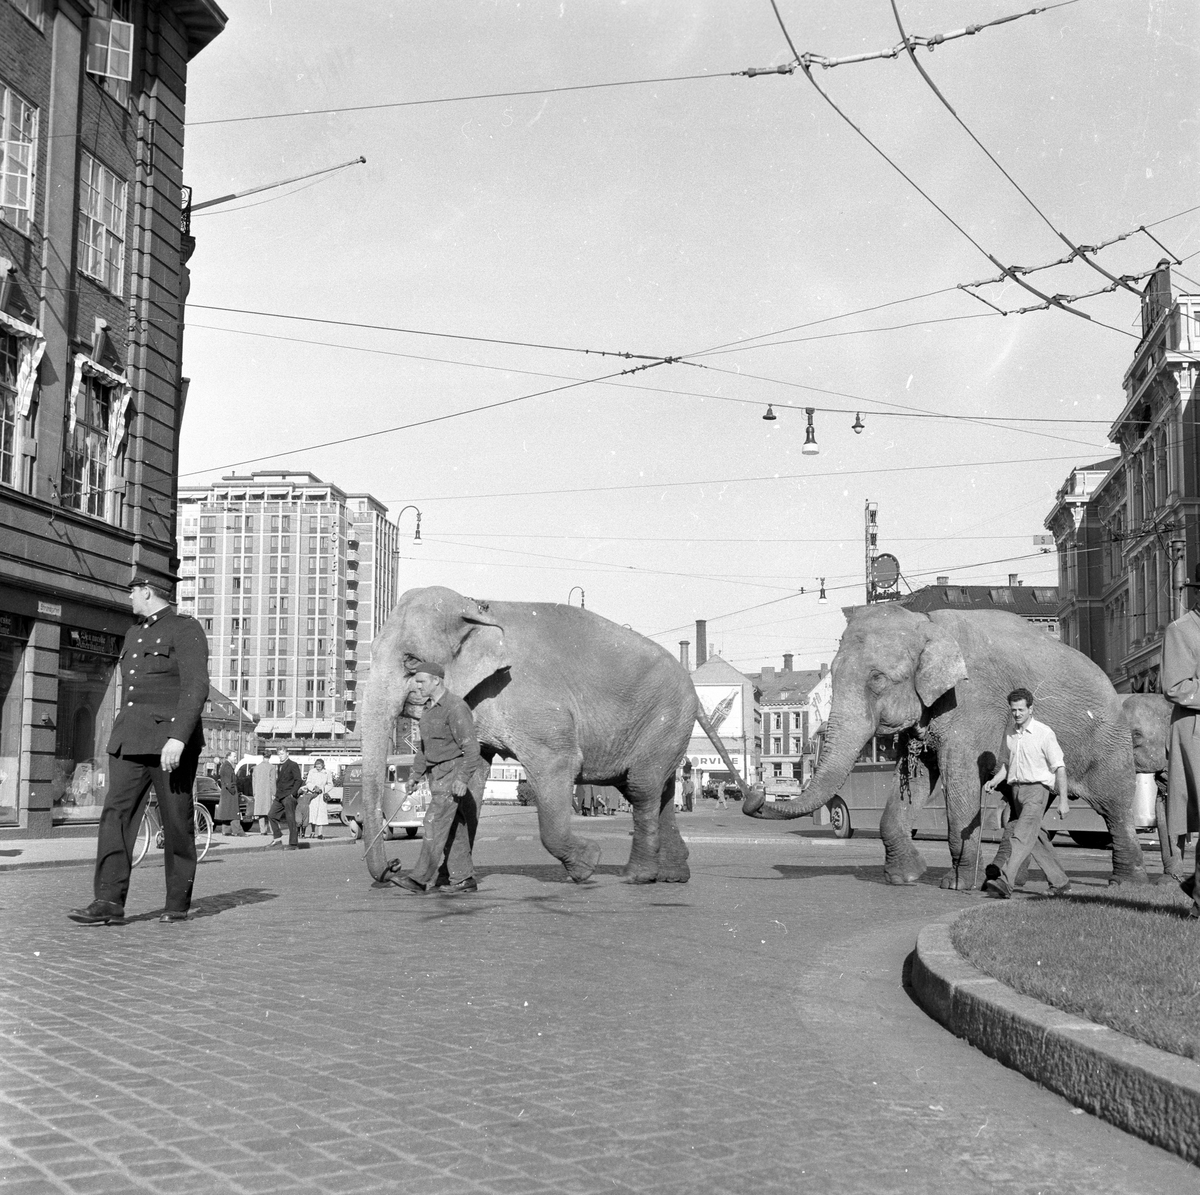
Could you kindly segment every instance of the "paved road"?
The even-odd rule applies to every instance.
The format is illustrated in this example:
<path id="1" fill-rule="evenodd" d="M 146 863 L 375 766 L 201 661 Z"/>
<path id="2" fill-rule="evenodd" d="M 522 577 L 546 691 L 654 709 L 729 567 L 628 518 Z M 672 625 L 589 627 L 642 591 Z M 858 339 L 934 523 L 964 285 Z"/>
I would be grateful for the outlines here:
<path id="1" fill-rule="evenodd" d="M 242 854 L 201 866 L 195 921 L 168 927 L 149 917 L 161 904 L 161 870 L 136 873 L 128 927 L 88 930 L 65 921 L 62 909 L 87 899 L 88 871 L 73 867 L 0 876 L 0 1192 L 232 1192 L 595 1193 L 797 1192 L 1200 1193 L 1200 1171 L 1091 1117 L 949 1036 L 912 1002 L 902 982 L 918 927 L 972 899 L 935 888 L 946 847 L 923 843 L 934 881 L 901 892 L 882 885 L 880 842 L 799 836 L 790 824 L 749 822 L 736 811 L 683 816 L 694 872 L 688 886 L 627 887 L 615 875 L 628 850 L 627 817 L 581 822 L 581 830 L 603 836 L 604 857 L 596 883 L 574 887 L 537 844 L 532 810 L 487 811 L 476 847 L 484 885 L 477 896 L 416 897 L 368 887 L 357 847 Z M 1070 871 L 1101 873 L 1102 856 L 1072 851 Z M 392 849 L 414 862 L 417 843 L 396 843 Z"/>

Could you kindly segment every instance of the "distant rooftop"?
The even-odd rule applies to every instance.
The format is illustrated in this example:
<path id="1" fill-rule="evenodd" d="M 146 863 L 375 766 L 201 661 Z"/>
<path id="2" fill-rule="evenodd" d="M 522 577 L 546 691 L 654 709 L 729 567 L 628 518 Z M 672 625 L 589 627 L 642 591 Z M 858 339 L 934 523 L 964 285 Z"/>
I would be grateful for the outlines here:
<path id="1" fill-rule="evenodd" d="M 995 609 L 1004 610 L 1028 618 L 1056 619 L 1059 600 L 1058 587 L 1011 585 L 996 586 L 976 585 L 955 585 L 940 583 L 924 587 L 898 600 L 900 605 L 914 612 L 923 613 L 941 609 Z"/>

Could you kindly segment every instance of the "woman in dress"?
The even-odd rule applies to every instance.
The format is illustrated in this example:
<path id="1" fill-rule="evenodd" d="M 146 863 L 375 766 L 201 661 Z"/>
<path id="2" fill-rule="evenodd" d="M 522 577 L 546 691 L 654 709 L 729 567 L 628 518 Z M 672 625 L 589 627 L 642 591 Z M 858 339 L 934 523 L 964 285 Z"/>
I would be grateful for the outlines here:
<path id="1" fill-rule="evenodd" d="M 324 838 L 324 828 L 331 823 L 326 798 L 333 786 L 332 774 L 326 770 L 324 760 L 317 758 L 305 782 L 305 788 L 312 794 L 308 812 L 308 837 Z"/>

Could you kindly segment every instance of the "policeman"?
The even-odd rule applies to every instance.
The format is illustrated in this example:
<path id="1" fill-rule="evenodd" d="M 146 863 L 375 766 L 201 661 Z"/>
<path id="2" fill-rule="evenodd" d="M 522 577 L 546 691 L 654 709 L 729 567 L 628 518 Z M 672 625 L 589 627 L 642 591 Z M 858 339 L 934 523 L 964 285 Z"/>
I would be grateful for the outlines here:
<path id="1" fill-rule="evenodd" d="M 138 622 L 127 632 L 120 660 L 123 681 L 120 707 L 108 745 L 109 786 L 100 820 L 93 903 L 68 915 L 82 924 L 122 924 L 137 829 L 150 786 L 154 785 L 163 826 L 166 905 L 161 922 L 186 921 L 196 869 L 192 786 L 204 741 L 200 717 L 209 693 L 208 642 L 199 622 L 174 610 L 169 600 L 172 583 L 140 571 L 130 584 L 131 607 Z"/>

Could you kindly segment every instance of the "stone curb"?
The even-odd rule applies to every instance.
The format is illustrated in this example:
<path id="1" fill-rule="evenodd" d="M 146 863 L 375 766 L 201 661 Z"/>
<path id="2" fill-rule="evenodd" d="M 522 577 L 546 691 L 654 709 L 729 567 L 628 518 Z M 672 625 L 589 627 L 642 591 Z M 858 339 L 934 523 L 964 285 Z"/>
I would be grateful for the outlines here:
<path id="1" fill-rule="evenodd" d="M 79 839 L 88 846 L 87 853 L 61 858 L 47 858 L 11 861 L 0 857 L 0 876 L 10 872 L 25 870 L 65 867 L 94 866 L 96 848 L 95 839 Z M 207 857 L 206 862 L 215 858 L 228 857 L 235 853 L 266 851 L 269 839 L 260 844 L 235 845 L 231 843 L 214 843 Z M 310 840 L 306 840 L 309 848 L 356 844 L 358 840 L 347 836 Z M 161 866 L 161 860 L 147 860 L 141 866 Z"/>
<path id="2" fill-rule="evenodd" d="M 1193 1164 L 1200 1164 L 1200 1064 L 1155 1048 L 1021 994 L 975 968 L 958 953 L 951 940 L 951 925 L 964 909 L 923 928 L 918 935 L 910 981 L 921 1005 L 946 1028 L 987 1054 L 1127 1132 L 1177 1154 Z"/>

